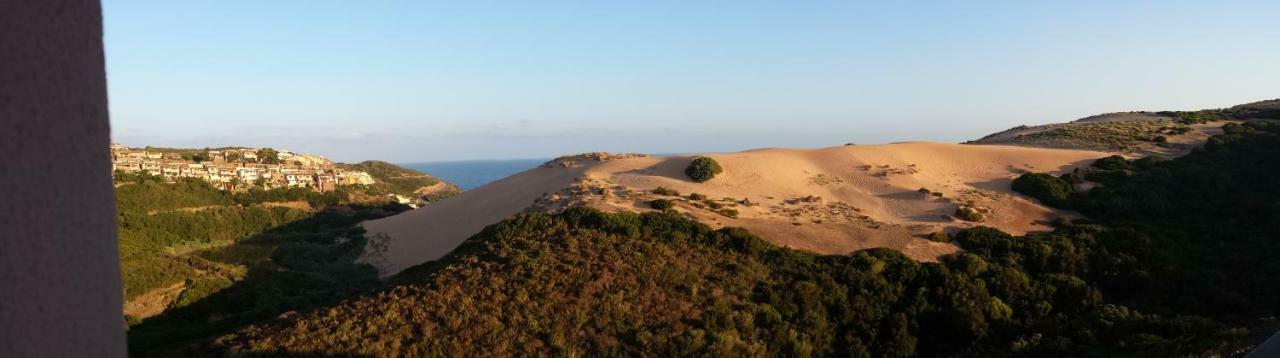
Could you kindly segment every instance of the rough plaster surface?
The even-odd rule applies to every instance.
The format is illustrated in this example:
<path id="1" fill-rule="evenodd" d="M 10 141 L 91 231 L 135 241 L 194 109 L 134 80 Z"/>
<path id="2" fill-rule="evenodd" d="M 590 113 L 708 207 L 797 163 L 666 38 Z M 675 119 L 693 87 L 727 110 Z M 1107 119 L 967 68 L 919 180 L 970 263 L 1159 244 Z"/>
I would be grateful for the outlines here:
<path id="1" fill-rule="evenodd" d="M 109 134 L 100 1 L 96 0 L 0 0 L 0 357 L 106 357 L 126 355 L 121 306 L 122 299 L 115 226 L 115 215 L 108 148 Z"/>

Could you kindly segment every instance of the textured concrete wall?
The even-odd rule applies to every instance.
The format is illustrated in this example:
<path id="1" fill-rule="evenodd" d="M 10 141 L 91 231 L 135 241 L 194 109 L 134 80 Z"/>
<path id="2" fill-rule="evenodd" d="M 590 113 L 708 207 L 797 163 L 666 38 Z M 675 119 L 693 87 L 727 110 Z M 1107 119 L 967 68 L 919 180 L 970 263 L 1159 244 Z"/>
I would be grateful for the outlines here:
<path id="1" fill-rule="evenodd" d="M 115 211 L 108 150 L 109 134 L 100 1 L 96 0 L 0 0 L 0 357 L 106 357 L 126 355 L 121 307 L 122 298 L 115 227 Z"/>

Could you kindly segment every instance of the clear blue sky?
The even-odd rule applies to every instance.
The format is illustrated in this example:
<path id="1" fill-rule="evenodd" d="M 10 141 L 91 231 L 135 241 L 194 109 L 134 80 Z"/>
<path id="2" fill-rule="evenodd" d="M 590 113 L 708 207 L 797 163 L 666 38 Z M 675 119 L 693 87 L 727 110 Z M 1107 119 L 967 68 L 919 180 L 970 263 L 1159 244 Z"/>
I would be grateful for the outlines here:
<path id="1" fill-rule="evenodd" d="M 128 145 L 204 147 L 225 145 L 270 146 L 326 155 L 344 161 L 379 159 L 400 162 L 489 158 L 535 158 L 582 151 L 694 152 L 731 151 L 770 146 L 807 147 L 914 140 L 962 141 L 1017 125 L 1062 121 L 1110 111 L 1214 108 L 1280 96 L 1280 2 L 966 1 L 926 2 L 677 1 L 521 2 L 448 1 L 103 1 L 113 139 Z"/>

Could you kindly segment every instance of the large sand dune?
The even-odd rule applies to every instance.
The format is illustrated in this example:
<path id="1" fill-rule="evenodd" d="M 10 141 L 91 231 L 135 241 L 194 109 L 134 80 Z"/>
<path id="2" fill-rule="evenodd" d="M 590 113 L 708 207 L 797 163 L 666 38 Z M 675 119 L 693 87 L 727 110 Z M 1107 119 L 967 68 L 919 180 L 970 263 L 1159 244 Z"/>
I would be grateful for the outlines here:
<path id="1" fill-rule="evenodd" d="M 438 259 L 484 227 L 524 210 L 554 211 L 575 205 L 586 205 L 608 211 L 646 211 L 650 200 L 658 198 L 673 199 L 676 210 L 715 227 L 742 226 L 766 239 L 780 245 L 827 254 L 845 254 L 855 250 L 877 247 L 895 248 L 918 260 L 928 261 L 957 250 L 954 246 L 920 239 L 919 235 L 980 225 L 993 226 L 1014 234 L 1049 229 L 1046 223 L 1054 217 L 1071 214 L 1053 211 L 1010 192 L 1010 180 L 1026 171 L 1062 173 L 1109 154 L 1102 152 L 986 145 L 982 146 L 917 142 L 881 145 L 847 146 L 816 149 L 767 149 L 708 155 L 720 162 L 726 172 L 705 183 L 693 183 L 682 173 L 692 157 L 586 156 L 556 161 L 410 212 L 364 223 L 371 239 L 362 260 L 376 266 L 384 277 L 418 264 Z M 952 218 L 957 206 L 971 207 L 984 212 L 985 219 L 979 224 Z M 683 197 L 657 195 L 650 192 L 659 186 L 679 191 Z M 707 200 L 687 200 L 689 193 L 705 194 Z M 736 217 L 726 209 L 737 210 Z"/>

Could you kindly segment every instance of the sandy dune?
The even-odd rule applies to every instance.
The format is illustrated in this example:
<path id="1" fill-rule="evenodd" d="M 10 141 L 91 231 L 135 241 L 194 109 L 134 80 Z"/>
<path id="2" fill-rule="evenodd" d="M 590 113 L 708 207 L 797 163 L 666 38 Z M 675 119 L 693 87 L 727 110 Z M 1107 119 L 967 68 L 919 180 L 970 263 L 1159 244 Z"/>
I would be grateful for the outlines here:
<path id="1" fill-rule="evenodd" d="M 816 149 L 766 149 L 712 155 L 726 171 L 707 183 L 690 182 L 682 172 L 692 158 L 635 156 L 622 158 L 583 158 L 533 169 L 410 212 L 364 223 L 372 240 L 361 260 L 375 265 L 384 277 L 418 264 L 440 258 L 482 228 L 524 210 L 554 211 L 575 205 L 587 205 L 607 211 L 649 211 L 647 202 L 656 198 L 673 199 L 676 210 L 715 227 L 742 226 L 776 244 L 827 254 L 844 254 L 855 250 L 877 247 L 895 248 L 918 260 L 928 261 L 957 250 L 954 246 L 920 239 L 918 235 L 979 225 L 993 226 L 1014 234 L 1047 229 L 1046 222 L 1056 216 L 1071 214 L 1053 211 L 1012 193 L 1008 186 L 1013 177 L 1028 171 L 1061 173 L 1109 154 L 1100 152 L 987 145 L 982 146 L 917 142 L 881 145 L 847 146 Z M 984 213 L 985 220 L 978 224 L 951 218 L 958 206 L 972 207 Z M 682 197 L 656 195 L 650 191 L 660 186 L 680 191 Z M 704 194 L 709 200 L 689 200 L 689 193 Z"/>

